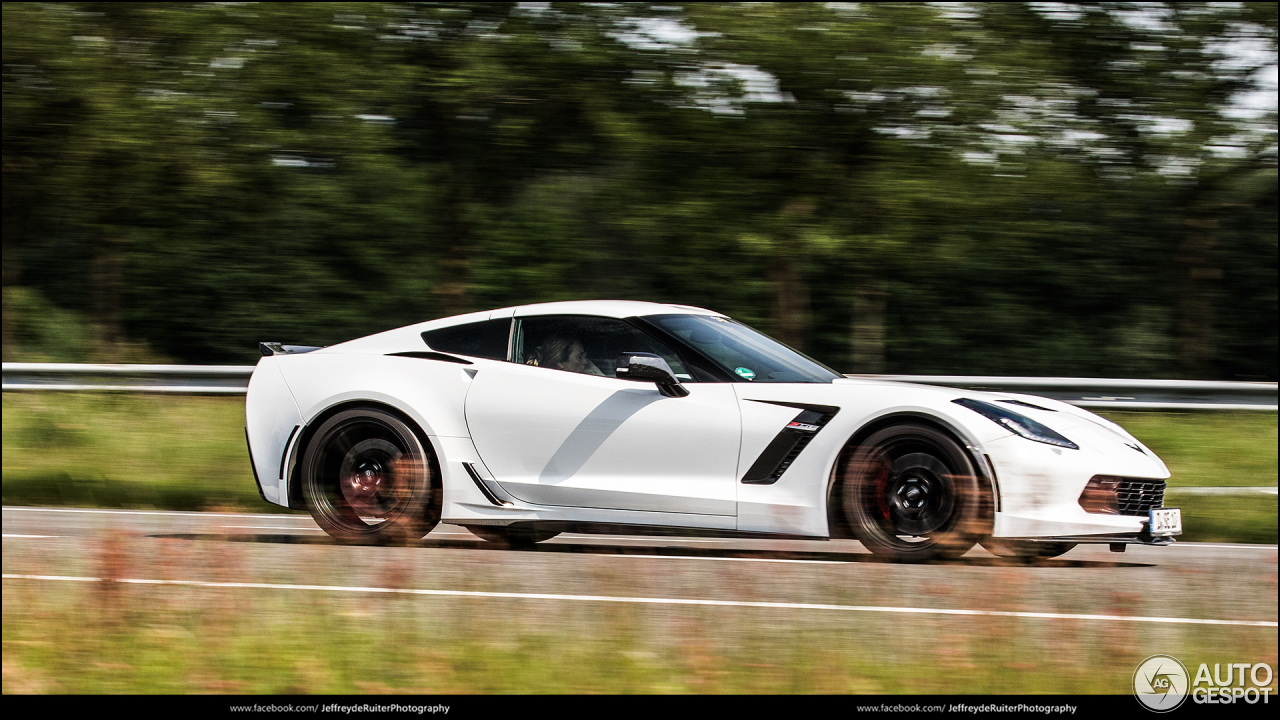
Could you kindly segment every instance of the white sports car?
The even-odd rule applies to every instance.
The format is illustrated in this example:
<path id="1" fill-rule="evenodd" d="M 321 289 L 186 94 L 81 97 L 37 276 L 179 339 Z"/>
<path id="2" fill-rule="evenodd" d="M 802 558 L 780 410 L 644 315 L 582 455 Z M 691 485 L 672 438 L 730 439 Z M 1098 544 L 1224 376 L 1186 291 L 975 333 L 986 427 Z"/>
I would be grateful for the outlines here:
<path id="1" fill-rule="evenodd" d="M 430 321 L 322 348 L 265 343 L 246 396 L 246 430 L 255 477 L 265 501 L 310 512 L 323 529 L 342 541 L 374 543 L 421 538 L 440 522 L 465 526 L 481 538 L 514 546 L 532 544 L 566 531 L 858 539 L 874 553 L 908 561 L 958 556 L 979 543 L 1001 556 L 1051 557 L 1080 543 L 1169 544 L 1181 531 L 1180 511 L 1162 506 L 1168 469 L 1156 455 L 1116 424 L 1084 410 L 1052 399 L 845 377 L 723 314 L 693 307 L 625 301 L 588 301 L 527 305 Z"/>

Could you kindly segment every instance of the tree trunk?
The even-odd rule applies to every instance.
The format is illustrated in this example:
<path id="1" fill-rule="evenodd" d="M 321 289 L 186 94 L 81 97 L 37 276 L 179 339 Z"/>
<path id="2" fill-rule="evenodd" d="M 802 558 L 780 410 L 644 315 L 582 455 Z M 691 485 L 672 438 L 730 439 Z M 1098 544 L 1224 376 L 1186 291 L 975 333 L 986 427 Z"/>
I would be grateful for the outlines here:
<path id="1" fill-rule="evenodd" d="M 2 312 L 3 330 L 2 345 L 3 359 L 7 361 L 17 356 L 18 350 L 16 343 L 15 319 L 10 290 L 17 286 L 19 278 L 18 244 L 17 237 L 17 222 L 7 211 L 3 223 L 3 293 Z"/>
<path id="2" fill-rule="evenodd" d="M 768 274 L 775 293 L 774 313 L 774 326 L 777 339 L 798 350 L 804 351 L 810 324 L 810 292 L 800 270 L 803 257 L 799 229 L 804 220 L 813 214 L 815 207 L 813 202 L 805 197 L 786 201 L 779 211 L 782 223 L 775 239 L 776 244 Z"/>
<path id="3" fill-rule="evenodd" d="M 445 248 L 438 261 L 439 281 L 432 290 L 437 297 L 441 317 L 449 317 L 471 311 L 470 284 L 470 272 L 473 250 L 464 214 L 465 206 L 464 190 L 456 178 L 457 173 L 451 173 L 447 181 L 450 187 L 442 205 L 441 227 L 444 235 Z"/>
<path id="4" fill-rule="evenodd" d="M 858 282 L 853 299 L 851 364 L 854 373 L 863 374 L 883 374 L 885 366 L 885 312 L 888 296 L 887 283 L 882 279 L 872 279 Z"/>
<path id="5" fill-rule="evenodd" d="M 92 268 L 92 301 L 94 341 L 94 355 L 101 361 L 114 361 L 124 341 L 122 299 L 124 264 L 124 240 L 117 238 L 101 237 L 95 249 Z"/>
<path id="6" fill-rule="evenodd" d="M 797 258 L 785 249 L 783 253 L 775 257 L 769 272 L 769 277 L 775 291 L 774 324 L 777 339 L 790 346 L 799 350 L 804 350 L 809 323 L 809 290 L 797 267 Z"/>
<path id="7" fill-rule="evenodd" d="M 1210 252 L 1214 244 L 1212 232 L 1218 226 L 1215 218 L 1187 218 L 1188 232 L 1175 258 L 1178 280 L 1178 356 L 1181 373 L 1185 379 L 1210 379 L 1214 377 L 1213 310 L 1213 291 L 1215 282 L 1222 278 L 1222 269 L 1210 266 Z"/>

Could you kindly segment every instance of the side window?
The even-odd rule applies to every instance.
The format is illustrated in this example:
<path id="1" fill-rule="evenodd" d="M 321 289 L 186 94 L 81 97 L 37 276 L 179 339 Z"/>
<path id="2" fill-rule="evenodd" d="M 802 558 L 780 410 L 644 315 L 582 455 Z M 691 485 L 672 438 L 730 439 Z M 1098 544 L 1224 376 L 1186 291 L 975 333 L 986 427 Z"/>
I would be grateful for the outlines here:
<path id="1" fill-rule="evenodd" d="M 429 348 L 438 352 L 506 361 L 511 321 L 507 318 L 461 325 L 423 332 L 422 337 Z"/>
<path id="2" fill-rule="evenodd" d="M 680 357 L 665 344 L 628 323 L 618 319 L 581 316 L 544 316 L 517 319 L 516 337 L 513 360 L 521 363 L 586 374 L 615 377 L 615 364 L 618 357 L 625 352 L 649 352 L 663 357 L 680 380 L 689 381 L 694 379 L 687 371 Z"/>

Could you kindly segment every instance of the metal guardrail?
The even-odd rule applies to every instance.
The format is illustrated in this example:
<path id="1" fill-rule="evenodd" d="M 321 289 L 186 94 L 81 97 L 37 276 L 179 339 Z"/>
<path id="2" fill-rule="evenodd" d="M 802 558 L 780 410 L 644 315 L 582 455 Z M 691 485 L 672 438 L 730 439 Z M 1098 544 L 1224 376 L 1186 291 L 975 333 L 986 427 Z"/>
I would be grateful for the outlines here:
<path id="1" fill-rule="evenodd" d="M 1089 409 L 1152 411 L 1157 410 L 1230 410 L 1277 411 L 1277 383 L 1212 381 L 1081 378 L 1043 378 L 1019 377 L 883 375 L 850 375 L 854 377 L 927 384 L 985 391 L 999 391 L 1048 397 Z"/>
<path id="2" fill-rule="evenodd" d="M 245 394 L 255 366 L 165 365 L 120 364 L 29 363 L 3 363 L 3 391 L 55 391 L 134 392 L 172 394 L 222 395 Z"/>
<path id="3" fill-rule="evenodd" d="M 976 390 L 1010 392 L 1049 397 L 1090 409 L 1129 410 L 1230 410 L 1277 411 L 1277 383 L 1083 378 L 1038 378 L 1014 377 L 883 375 L 852 375 L 848 377 L 928 384 Z M 128 365 L 44 363 L 3 363 L 3 391 L 75 391 L 215 395 L 245 394 L 254 366 Z"/>

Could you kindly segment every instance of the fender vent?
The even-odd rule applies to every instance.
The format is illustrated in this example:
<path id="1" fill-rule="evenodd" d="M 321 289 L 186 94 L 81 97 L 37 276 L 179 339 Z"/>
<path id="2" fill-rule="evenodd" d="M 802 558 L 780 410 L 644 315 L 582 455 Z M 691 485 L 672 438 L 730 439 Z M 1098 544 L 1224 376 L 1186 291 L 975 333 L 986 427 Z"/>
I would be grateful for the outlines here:
<path id="1" fill-rule="evenodd" d="M 740 481 L 745 484 L 773 484 L 782 476 L 803 450 L 838 411 L 837 407 L 754 400 L 759 402 L 797 408 L 802 410 L 768 445 Z"/>

